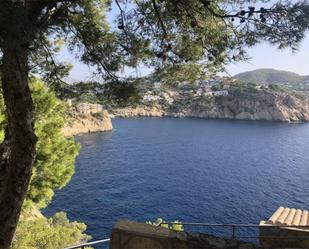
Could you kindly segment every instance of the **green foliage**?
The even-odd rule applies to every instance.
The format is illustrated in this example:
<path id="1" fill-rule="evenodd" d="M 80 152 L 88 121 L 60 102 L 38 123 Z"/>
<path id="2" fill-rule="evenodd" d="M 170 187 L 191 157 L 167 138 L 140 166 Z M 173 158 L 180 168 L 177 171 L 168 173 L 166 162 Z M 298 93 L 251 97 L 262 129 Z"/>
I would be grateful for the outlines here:
<path id="1" fill-rule="evenodd" d="M 4 129 L 5 125 L 6 122 L 4 121 L 6 120 L 5 113 L 4 101 L 1 93 L 0 98 L 0 141 L 1 143 L 4 139 L 5 135 Z"/>
<path id="2" fill-rule="evenodd" d="M 177 221 L 175 221 L 171 224 L 164 224 L 165 222 L 162 218 L 158 218 L 155 222 L 148 221 L 145 223 L 150 225 L 157 226 L 158 226 L 179 232 L 184 231 L 184 228 L 182 224 L 180 224 L 182 223 L 176 220 Z M 174 223 L 176 224 L 173 224 Z"/>
<path id="3" fill-rule="evenodd" d="M 255 87 L 259 86 L 254 82 L 236 81 L 231 84 L 231 90 L 232 90 L 236 93 L 257 93 L 258 91 L 259 90 Z M 284 90 L 280 85 L 276 84 L 269 84 L 267 88 L 267 86 L 262 86 L 261 85 L 260 90 L 267 91 L 271 90 L 274 91 L 284 91 Z"/>
<path id="4" fill-rule="evenodd" d="M 130 105 L 134 106 L 140 103 L 141 99 L 140 93 L 141 89 L 141 83 L 142 79 L 126 79 L 128 80 L 113 82 L 103 83 L 88 81 L 90 82 L 80 82 L 76 83 L 71 86 L 71 93 L 66 96 L 66 97 L 75 99 L 76 102 L 81 102 L 96 103 L 104 105 L 107 107 L 115 107 L 113 106 L 121 107 Z"/>
<path id="5" fill-rule="evenodd" d="M 158 69 L 153 75 L 154 80 L 162 83 L 167 86 L 172 87 L 177 87 L 177 83 L 182 82 L 187 82 L 193 84 L 198 80 L 199 80 L 205 79 L 206 75 L 206 72 L 204 66 L 200 64 L 194 63 L 186 63 L 188 64 L 183 64 L 168 66 L 162 69 Z"/>
<path id="6" fill-rule="evenodd" d="M 90 92 L 85 92 L 87 93 L 83 93 L 79 94 L 77 98 L 76 99 L 77 102 L 96 103 L 100 102 L 99 101 L 99 100 L 98 96 L 94 93 Z"/>
<path id="7" fill-rule="evenodd" d="M 100 103 L 102 100 L 102 92 L 103 94 L 105 88 L 104 85 L 97 82 L 91 81 L 88 81 L 84 82 L 78 82 L 74 84 L 70 85 L 70 91 L 64 96 L 62 97 L 74 99 L 78 102 L 96 103 Z"/>
<path id="8" fill-rule="evenodd" d="M 64 10 L 70 12 L 69 16 L 64 18 L 61 22 L 66 40 L 68 47 L 71 52 L 79 52 L 79 59 L 88 65 L 97 67 L 99 73 L 110 78 L 113 77 L 113 73 L 119 70 L 120 62 L 123 58 L 121 56 L 121 49 L 117 40 L 117 36 L 116 32 L 110 30 L 110 28 L 106 19 L 106 14 L 111 5 L 111 1 L 107 0 L 85 0 L 67 4 L 66 2 Z M 70 35 L 65 34 L 67 30 L 71 30 Z"/>
<path id="9" fill-rule="evenodd" d="M 281 88 L 276 87 L 272 90 L 281 91 L 297 91 L 302 92 L 307 95 L 309 94 L 309 76 L 304 76 L 291 72 L 272 69 L 259 69 L 235 75 L 234 77 L 245 82 L 252 82 L 262 86 L 261 90 L 262 89 L 266 89 L 268 85 L 270 89 L 274 87 L 269 85 L 275 84 Z M 298 94 L 300 93 L 295 93 Z"/>
<path id="10" fill-rule="evenodd" d="M 64 45 L 64 40 L 57 37 L 53 39 L 42 36 L 39 42 L 42 44 L 35 44 L 36 49 L 36 53 L 32 53 L 30 62 L 31 64 L 31 72 L 34 74 L 40 74 L 44 82 L 52 89 L 56 91 L 60 95 L 64 94 L 65 91 L 68 87 L 62 79 L 66 78 L 69 74 L 69 73 L 73 66 L 70 63 L 57 61 L 54 57 L 58 56 L 61 50 Z"/>
<path id="11" fill-rule="evenodd" d="M 139 93 L 139 90 L 136 85 L 135 82 L 129 82 L 125 81 L 123 82 L 111 83 L 106 86 L 106 90 L 105 97 L 107 97 L 110 101 L 111 102 L 115 102 L 118 106 L 122 107 L 123 106 L 129 106 L 127 105 L 135 106 L 140 103 L 141 97 Z"/>
<path id="12" fill-rule="evenodd" d="M 195 62 L 203 61 L 205 67 L 210 68 L 215 67 L 219 68 L 232 61 L 246 60 L 245 47 L 254 45 L 265 40 L 282 48 L 289 46 L 295 49 L 304 36 L 304 32 L 308 29 L 309 17 L 308 3 L 300 1 L 296 3 L 289 2 L 270 4 L 270 8 L 263 7 L 259 10 L 258 6 L 265 4 L 265 1 L 223 1 L 219 0 L 209 1 L 194 0 L 186 1 L 146 1 L 135 3 L 135 7 L 124 16 L 125 23 L 121 26 L 122 37 L 127 38 L 128 31 L 131 37 L 143 38 L 151 41 L 149 48 L 145 46 L 145 51 L 150 50 L 158 59 L 152 57 L 153 63 L 160 62 L 171 65 L 190 61 Z M 122 47 L 129 47 L 130 39 L 122 39 Z M 290 35 L 282 35 L 287 33 Z"/>
<path id="13" fill-rule="evenodd" d="M 74 161 L 80 146 L 75 144 L 73 138 L 65 138 L 61 132 L 64 122 L 63 116 L 64 108 L 62 104 L 56 97 L 54 93 L 49 90 L 43 82 L 35 78 L 31 78 L 30 87 L 34 104 L 35 132 L 38 138 L 38 142 L 36 146 L 37 156 L 33 167 L 33 171 L 31 181 L 24 206 L 21 219 L 18 224 L 12 247 L 12 249 L 62 249 L 68 246 L 87 241 L 90 237 L 84 234 L 86 228 L 86 224 L 75 222 L 69 222 L 65 213 L 61 212 L 48 219 L 42 216 L 39 218 L 33 217 L 32 210 L 36 210 L 36 207 L 42 208 L 46 206 L 51 199 L 55 189 L 64 187 L 67 184 L 74 172 Z M 5 117 L 2 103 L 0 117 Z M 39 213 L 38 209 L 35 213 Z"/>
<path id="14" fill-rule="evenodd" d="M 41 207 L 45 207 L 52 198 L 55 190 L 64 187 L 69 181 L 74 173 L 74 162 L 79 150 L 79 145 L 76 145 L 73 138 L 66 138 L 62 135 L 61 130 L 64 124 L 64 106 L 56 97 L 54 93 L 49 90 L 43 82 L 35 78 L 31 78 L 30 87 L 34 104 L 35 132 L 38 138 L 38 141 L 36 146 L 37 154 L 33 168 L 32 176 L 27 196 L 27 205 L 34 203 Z M 4 113 L 1 112 L 0 117 L 4 117 Z M 1 105 L 1 110 L 5 108 Z M 3 128 L 0 133 L 3 134 Z"/>
<path id="15" fill-rule="evenodd" d="M 269 85 L 269 89 L 270 89 L 274 91 L 280 91 L 281 89 L 281 87 L 277 84 L 271 84 Z"/>
<path id="16" fill-rule="evenodd" d="M 191 62 L 202 62 L 205 68 L 213 68 L 220 69 L 230 61 L 246 60 L 245 48 L 265 40 L 282 48 L 289 46 L 295 49 L 303 38 L 309 24 L 309 9 L 307 1 L 290 1 L 267 4 L 263 1 L 250 0 L 245 3 L 237 1 L 224 1 L 220 0 L 208 1 L 199 0 L 181 1 L 170 0 L 164 1 L 156 1 L 148 0 L 140 2 L 132 1 L 118 1 L 119 7 L 119 15 L 116 22 L 108 23 L 106 16 L 111 9 L 113 1 L 103 0 L 70 1 L 60 0 L 55 4 L 49 1 L 37 0 L 26 5 L 21 1 L 12 1 L 8 4 L 0 3 L 0 41 L 8 41 L 15 37 L 22 37 L 25 31 L 30 36 L 25 36 L 30 43 L 31 59 L 31 68 L 43 76 L 45 80 L 58 88 L 71 66 L 69 64 L 56 61 L 55 56 L 63 44 L 81 60 L 88 65 L 98 67 L 98 72 L 111 78 L 125 65 L 135 67 L 142 63 L 148 65 L 162 67 L 162 62 L 169 66 Z M 260 6 L 252 12 L 247 10 L 253 7 Z M 14 22 L 7 22 L 11 17 Z M 32 20 L 27 20 L 30 15 Z"/>
<path id="17" fill-rule="evenodd" d="M 195 107 L 201 110 L 207 110 L 211 109 L 212 105 L 213 106 L 215 99 L 213 96 L 201 96 L 196 99 L 195 103 L 197 106 Z"/>
<path id="18" fill-rule="evenodd" d="M 106 12 L 111 9 L 112 1 L 107 0 L 48 1 L 44 0 L 28 1 L 0 1 L 0 64 L 7 64 L 4 69 L 11 68 L 15 75 L 27 76 L 25 68 L 41 68 L 37 71 L 44 77 L 57 83 L 68 74 L 69 65 L 55 62 L 54 56 L 58 52 L 59 38 L 64 41 L 69 51 L 77 53 L 80 60 L 88 65 L 97 66 L 99 74 L 114 79 L 114 74 L 124 65 L 136 66 L 140 63 L 162 66 L 162 62 L 170 64 L 202 61 L 207 68 L 220 68 L 229 62 L 246 59 L 244 48 L 265 40 L 282 48 L 289 46 L 295 49 L 304 37 L 309 25 L 309 7 L 307 1 L 280 1 L 267 10 L 250 12 L 242 10 L 244 5 L 243 1 L 224 1 L 220 0 L 208 1 L 200 0 L 178 1 L 173 0 L 159 1 L 152 0 L 138 1 L 117 1 L 120 12 L 121 25 L 118 24 L 118 29 L 110 29 L 106 19 Z M 61 117 L 61 107 L 52 94 L 35 82 L 32 89 L 35 101 L 36 132 L 39 139 L 37 146 L 37 154 L 27 200 L 36 203 L 41 207 L 46 205 L 52 197 L 54 189 L 63 187 L 70 179 L 74 171 L 73 163 L 78 150 L 72 139 L 64 139 L 60 132 L 63 121 Z M 114 90 L 115 95 L 120 96 L 116 101 L 121 103 L 128 102 L 137 103 L 139 97 L 133 86 L 127 85 Z M 21 51 L 30 63 L 19 68 L 14 66 L 11 60 L 5 60 L 13 48 L 16 55 Z M 19 183 L 19 188 L 26 188 L 27 178 L 23 179 L 9 179 Z M 22 198 L 10 208 L 20 208 Z M 246 1 L 246 4 L 258 4 L 265 1 Z M 30 169 L 31 165 L 27 164 L 24 169 Z M 9 242 L 9 235 L 1 234 L 4 239 L 6 235 Z M 23 81 L 26 77 L 16 77 Z M 50 38 L 57 42 L 49 43 Z M 4 210 L 4 216 L 10 214 Z M 27 93 L 23 88 L 21 94 Z M 46 101 L 40 97 L 46 96 Z M 131 5 L 128 11 L 127 4 Z M 235 17 L 239 22 L 235 23 Z M 6 223 L 4 227 L 10 227 Z M 15 229 L 9 229 L 9 233 Z M 16 225 L 11 223 L 12 228 Z M 15 101 L 11 99 L 8 103 Z"/>
<path id="19" fill-rule="evenodd" d="M 269 8 L 251 12 L 240 10 L 246 7 L 242 1 L 225 1 L 219 0 L 209 1 L 201 0 L 177 1 L 173 0 L 159 1 L 152 0 L 138 1 L 118 1 L 122 24 L 111 30 L 106 20 L 106 12 L 110 9 L 112 1 L 106 0 L 48 1 L 44 0 L 28 1 L 13 0 L 0 2 L 0 63 L 9 63 L 4 55 L 13 48 L 29 54 L 27 60 L 32 62 L 24 68 L 40 67 L 41 63 L 46 70 L 47 74 L 38 70 L 40 74 L 49 76 L 58 81 L 67 74 L 69 65 L 56 63 L 53 59 L 59 43 L 50 44 L 48 39 L 63 39 L 69 51 L 76 52 L 80 60 L 90 66 L 97 66 L 100 74 L 112 78 L 122 65 L 135 65 L 142 63 L 161 66 L 163 62 L 170 64 L 201 61 L 209 68 L 224 66 L 227 62 L 247 59 L 244 51 L 246 46 L 252 46 L 261 41 L 267 41 L 281 48 L 288 47 L 296 49 L 308 29 L 309 19 L 309 6 L 307 1 L 280 1 Z M 60 135 L 61 123 L 61 108 L 45 88 L 34 87 L 33 91 L 40 91 L 48 97 L 46 104 L 38 95 L 35 117 L 37 122 L 36 127 L 38 138 L 38 154 L 34 167 L 28 199 L 44 207 L 53 195 L 53 189 L 62 187 L 67 183 L 74 171 L 73 162 L 78 151 L 72 139 L 68 141 Z M 138 96 L 133 86 L 126 86 L 115 89 L 115 93 L 126 102 L 138 102 Z M 245 3 L 258 5 L 266 1 L 250 0 Z M 20 187 L 27 187 L 23 179 L 10 179 L 20 183 Z M 12 66 L 15 75 L 20 75 L 20 68 Z M 41 105 L 46 112 L 40 112 Z M 3 68 L 11 68 L 9 64 Z M 131 9 L 127 10 L 128 2 Z M 47 61 L 46 67 L 42 62 Z M 13 207 L 18 209 L 19 204 Z M 32 165 L 26 165 L 28 169 Z"/>
<path id="20" fill-rule="evenodd" d="M 246 91 L 247 86 L 245 82 L 241 81 L 237 81 L 233 82 L 230 86 L 230 89 L 237 93 L 242 93 Z"/>
<path id="21" fill-rule="evenodd" d="M 36 149 L 37 149 L 37 154 L 33 169 L 33 173 L 27 198 L 42 207 L 46 206 L 51 199 L 52 198 L 54 189 L 59 189 L 65 186 L 69 181 L 74 173 L 74 162 L 79 150 L 79 145 L 76 145 L 73 138 L 66 138 L 62 135 L 61 130 L 64 124 L 63 114 L 64 110 L 62 103 L 58 100 L 53 92 L 49 91 L 47 87 L 40 81 L 33 78 L 30 85 L 35 108 L 34 115 L 36 121 L 35 124 L 35 132 L 38 138 Z"/>
<path id="22" fill-rule="evenodd" d="M 12 246 L 12 249 L 62 249 L 66 247 L 85 242 L 90 239 L 90 236 L 84 234 L 86 229 L 86 225 L 82 223 L 74 222 L 70 222 L 64 212 L 59 212 L 61 213 L 56 213 L 53 217 L 48 219 L 44 217 L 34 218 L 24 213 L 17 227 Z"/>
<path id="23" fill-rule="evenodd" d="M 294 84 L 294 85 L 306 80 L 309 77 L 299 75 L 295 73 L 291 72 L 272 69 L 257 69 L 259 70 L 255 70 L 242 73 L 235 75 L 234 78 L 244 81 L 249 82 L 253 82 L 261 85 L 278 84 L 289 84 L 287 83 Z"/>
<path id="24" fill-rule="evenodd" d="M 258 91 L 256 87 L 257 87 L 257 84 L 253 82 L 249 82 L 248 84 L 247 82 L 247 90 L 252 93 L 257 93 Z"/>
<path id="25" fill-rule="evenodd" d="M 211 90 L 214 91 L 218 91 L 222 89 L 222 86 L 219 84 L 215 84 L 211 86 Z"/>

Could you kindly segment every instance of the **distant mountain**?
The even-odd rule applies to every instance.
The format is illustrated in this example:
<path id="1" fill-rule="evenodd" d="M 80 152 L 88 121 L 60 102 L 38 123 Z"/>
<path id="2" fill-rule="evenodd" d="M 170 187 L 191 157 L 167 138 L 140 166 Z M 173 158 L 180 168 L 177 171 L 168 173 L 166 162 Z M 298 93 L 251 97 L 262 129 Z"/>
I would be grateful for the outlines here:
<path id="1" fill-rule="evenodd" d="M 304 82 L 309 80 L 309 76 L 302 76 L 296 73 L 292 72 L 273 69 L 259 69 L 251 71 L 250 71 L 238 74 L 234 76 L 234 78 L 245 81 L 249 81 L 262 84 L 288 84 Z"/>
<path id="2" fill-rule="evenodd" d="M 244 81 L 248 82 L 252 82 L 263 85 L 276 84 L 281 85 L 293 90 L 304 91 L 309 91 L 309 76 L 304 76 L 291 72 L 272 69 L 259 69 L 251 71 L 250 71 L 238 74 L 233 77 L 235 78 Z"/>

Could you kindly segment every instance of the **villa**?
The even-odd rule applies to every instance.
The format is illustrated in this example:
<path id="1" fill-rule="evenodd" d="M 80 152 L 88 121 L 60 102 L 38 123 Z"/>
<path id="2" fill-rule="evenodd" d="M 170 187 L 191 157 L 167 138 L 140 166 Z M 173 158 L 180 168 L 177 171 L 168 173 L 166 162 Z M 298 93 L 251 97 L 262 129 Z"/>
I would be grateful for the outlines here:
<path id="1" fill-rule="evenodd" d="M 77 111 L 78 112 L 82 114 L 88 114 L 102 112 L 103 110 L 103 106 L 98 104 L 84 103 L 80 103 L 76 105 L 76 109 Z"/>

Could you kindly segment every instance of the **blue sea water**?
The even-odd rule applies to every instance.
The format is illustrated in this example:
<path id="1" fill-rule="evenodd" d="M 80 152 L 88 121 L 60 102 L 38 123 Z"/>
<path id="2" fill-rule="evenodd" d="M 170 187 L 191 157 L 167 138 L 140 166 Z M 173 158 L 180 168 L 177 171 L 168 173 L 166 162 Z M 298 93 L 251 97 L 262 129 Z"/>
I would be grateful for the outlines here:
<path id="1" fill-rule="evenodd" d="M 59 211 L 65 211 L 70 219 L 85 222 L 88 226 L 88 232 L 94 240 L 108 237 L 114 223 L 122 217 L 143 222 L 161 217 L 169 221 L 179 220 L 185 222 L 230 223 L 257 223 L 261 220 L 266 219 L 280 206 L 285 206 L 305 209 L 309 209 L 309 124 L 294 124 L 271 122 L 237 121 L 196 119 L 153 118 L 138 118 L 134 119 L 113 119 L 114 131 L 77 136 L 76 140 L 83 146 L 76 161 L 76 171 L 71 181 L 64 189 L 57 191 L 51 204 L 44 210 L 44 214 L 51 215 Z M 199 231 L 230 235 L 230 231 L 223 229 L 211 230 L 199 227 Z M 238 234 L 257 235 L 255 230 L 238 231 Z M 197 228 L 185 227 L 186 230 L 196 230 Z"/>

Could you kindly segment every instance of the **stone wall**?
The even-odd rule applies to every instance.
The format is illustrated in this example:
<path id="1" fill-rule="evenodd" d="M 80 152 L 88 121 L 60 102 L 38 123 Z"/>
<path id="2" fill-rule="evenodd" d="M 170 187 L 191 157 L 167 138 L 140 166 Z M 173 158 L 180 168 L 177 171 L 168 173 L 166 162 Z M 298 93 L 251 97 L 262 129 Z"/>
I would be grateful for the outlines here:
<path id="1" fill-rule="evenodd" d="M 251 244 L 237 240 L 229 239 L 225 239 L 205 234 L 193 234 L 185 232 L 177 232 L 161 227 L 157 227 L 143 223 L 139 223 L 126 220 L 119 220 L 114 227 L 112 231 L 110 245 L 110 249 L 249 249 L 262 248 Z"/>
<path id="2" fill-rule="evenodd" d="M 259 228 L 260 232 L 260 244 L 265 247 L 270 248 L 309 248 L 309 232 L 308 230 L 292 228 L 285 228 L 275 227 L 271 225 L 268 225 L 264 223 L 261 223 Z"/>

